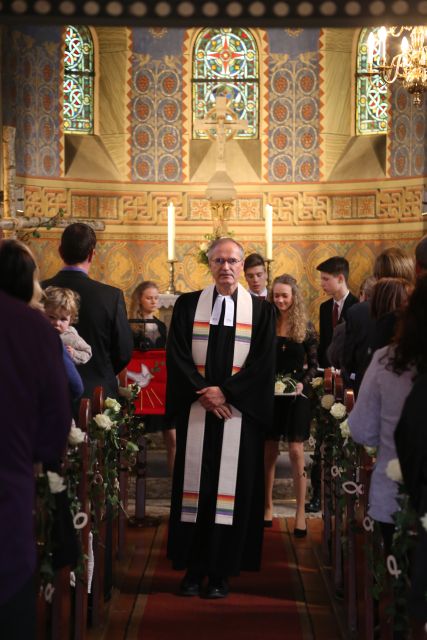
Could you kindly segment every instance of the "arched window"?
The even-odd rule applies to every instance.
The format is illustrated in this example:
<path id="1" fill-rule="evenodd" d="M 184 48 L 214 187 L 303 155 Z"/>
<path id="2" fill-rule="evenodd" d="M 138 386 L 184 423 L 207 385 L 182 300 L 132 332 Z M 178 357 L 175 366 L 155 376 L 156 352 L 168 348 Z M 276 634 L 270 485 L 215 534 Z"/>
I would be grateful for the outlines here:
<path id="1" fill-rule="evenodd" d="M 194 120 L 204 118 L 208 112 L 215 104 L 215 97 L 220 95 L 228 98 L 230 106 L 240 119 L 245 118 L 248 122 L 248 127 L 244 130 L 238 131 L 235 137 L 242 139 L 253 139 L 258 137 L 259 87 L 259 58 L 256 43 L 254 38 L 248 29 L 238 28 L 206 28 L 201 31 L 196 39 L 193 52 L 193 74 L 192 85 L 193 107 L 193 138 L 207 138 L 207 133 L 203 131 L 195 131 L 194 126 Z"/>
<path id="2" fill-rule="evenodd" d="M 90 30 L 84 26 L 77 27 L 68 25 L 66 29 L 64 58 L 63 113 L 63 124 L 65 133 L 90 134 L 94 132 L 94 47 Z"/>
<path id="3" fill-rule="evenodd" d="M 360 33 L 357 50 L 356 85 L 356 134 L 361 135 L 387 133 L 388 123 L 388 98 L 387 85 L 379 74 L 368 75 L 367 53 L 368 47 L 367 48 L 368 37 L 371 31 L 376 35 L 380 28 L 363 28 Z M 379 58 L 379 52 L 377 47 L 374 51 L 373 68 L 378 64 Z"/>

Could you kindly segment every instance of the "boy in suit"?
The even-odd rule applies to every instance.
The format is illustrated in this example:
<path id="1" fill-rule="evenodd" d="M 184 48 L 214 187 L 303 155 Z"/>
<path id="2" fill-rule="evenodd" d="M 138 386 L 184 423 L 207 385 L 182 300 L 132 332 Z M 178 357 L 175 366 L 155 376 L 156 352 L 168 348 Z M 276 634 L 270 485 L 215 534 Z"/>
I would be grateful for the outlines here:
<path id="1" fill-rule="evenodd" d="M 320 368 L 326 368 L 331 366 L 327 353 L 327 349 L 331 343 L 334 329 L 337 325 L 345 320 L 348 309 L 353 305 L 358 303 L 358 299 L 348 290 L 349 264 L 343 256 L 334 256 L 319 264 L 316 268 L 320 273 L 320 281 L 323 291 L 332 297 L 320 305 L 319 316 L 319 336 L 318 359 Z M 311 476 L 312 496 L 310 501 L 306 506 L 306 511 L 311 513 L 320 511 L 320 471 L 320 447 L 321 443 L 317 437 L 311 470 Z"/>
<path id="2" fill-rule="evenodd" d="M 319 365 L 322 369 L 331 365 L 327 356 L 327 349 L 331 342 L 334 328 L 338 324 L 345 320 L 347 311 L 350 307 L 358 302 L 357 297 L 352 294 L 348 288 L 349 264 L 345 258 L 340 256 L 334 256 L 319 264 L 316 268 L 320 273 L 320 280 L 323 291 L 332 297 L 320 305 L 319 316 L 319 347 L 318 351 Z"/>
<path id="3" fill-rule="evenodd" d="M 266 299 L 268 294 L 267 287 L 267 271 L 266 271 L 264 258 L 259 253 L 252 253 L 247 256 L 244 262 L 244 274 L 248 285 L 249 291 L 253 296 L 259 297 Z"/>

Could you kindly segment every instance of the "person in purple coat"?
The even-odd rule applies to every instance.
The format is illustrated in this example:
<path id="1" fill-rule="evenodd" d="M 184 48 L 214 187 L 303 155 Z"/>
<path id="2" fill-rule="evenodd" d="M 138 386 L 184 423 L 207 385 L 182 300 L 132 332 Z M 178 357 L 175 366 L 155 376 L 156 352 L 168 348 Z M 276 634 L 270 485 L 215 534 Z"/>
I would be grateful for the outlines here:
<path id="1" fill-rule="evenodd" d="M 35 483 L 33 466 L 35 462 L 48 463 L 58 459 L 64 451 L 71 420 L 70 398 L 60 339 L 43 314 L 28 305 L 33 297 L 36 266 L 31 254 L 23 244 L 16 242 L 13 268 L 18 270 L 19 277 L 11 280 L 8 268 L 11 263 L 1 259 L 2 245 L 11 241 L 0 241 L 0 350 L 1 356 L 0 379 L 0 405 L 1 409 L 0 436 L 0 636 L 11 640 L 32 640 L 35 636 L 36 621 L 35 610 L 36 595 L 34 576 L 36 565 L 36 544 L 34 534 L 34 515 Z"/>

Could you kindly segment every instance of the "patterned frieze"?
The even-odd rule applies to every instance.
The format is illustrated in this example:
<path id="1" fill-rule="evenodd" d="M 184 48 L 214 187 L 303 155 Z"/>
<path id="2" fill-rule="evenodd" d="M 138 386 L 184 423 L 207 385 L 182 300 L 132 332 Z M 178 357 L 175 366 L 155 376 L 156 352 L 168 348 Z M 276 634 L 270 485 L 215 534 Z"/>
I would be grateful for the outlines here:
<path id="1" fill-rule="evenodd" d="M 229 220 L 239 224 L 263 224 L 265 202 L 273 205 L 274 220 L 282 226 L 338 226 L 357 223 L 376 224 L 380 221 L 390 223 L 420 221 L 423 186 L 419 184 L 348 191 L 303 190 L 281 193 L 273 192 L 240 194 L 229 211 Z M 103 220 L 108 225 L 167 225 L 167 206 L 170 201 L 174 203 L 177 224 L 198 223 L 210 223 L 212 218 L 210 203 L 202 193 L 145 191 L 133 192 L 86 190 L 61 187 L 24 185 L 25 214 L 29 216 L 54 216 L 62 207 L 67 217 Z"/>

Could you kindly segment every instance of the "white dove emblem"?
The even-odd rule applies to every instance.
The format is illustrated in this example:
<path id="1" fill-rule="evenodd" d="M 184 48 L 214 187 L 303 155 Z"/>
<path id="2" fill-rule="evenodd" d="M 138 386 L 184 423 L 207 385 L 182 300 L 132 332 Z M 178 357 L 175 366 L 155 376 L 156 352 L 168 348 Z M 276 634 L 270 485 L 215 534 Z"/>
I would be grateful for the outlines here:
<path id="1" fill-rule="evenodd" d="M 137 372 L 129 371 L 127 373 L 127 377 L 135 382 L 142 388 L 144 388 L 148 386 L 153 376 L 148 368 L 145 364 L 141 364 L 141 373 Z"/>

